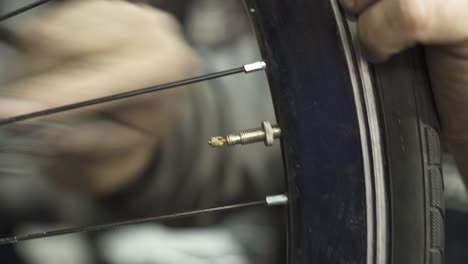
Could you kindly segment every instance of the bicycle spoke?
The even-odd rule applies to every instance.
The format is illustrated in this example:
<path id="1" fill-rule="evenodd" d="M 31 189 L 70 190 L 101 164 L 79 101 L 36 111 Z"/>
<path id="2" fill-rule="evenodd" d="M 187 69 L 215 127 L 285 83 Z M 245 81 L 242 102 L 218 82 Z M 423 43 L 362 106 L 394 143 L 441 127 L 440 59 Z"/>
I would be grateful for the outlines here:
<path id="1" fill-rule="evenodd" d="M 257 71 L 264 70 L 266 66 L 264 62 L 254 62 L 256 63 L 247 64 L 241 67 L 191 78 L 145 88 L 117 94 L 93 99 L 71 104 L 48 109 L 12 117 L 0 120 L 0 126 L 2 126 L 30 119 L 49 115 L 72 110 L 85 107 L 104 103 L 123 99 L 140 95 L 164 90 L 181 86 L 187 85 L 218 78 L 241 73 L 249 73 Z"/>
<path id="2" fill-rule="evenodd" d="M 0 22 L 1 22 L 8 19 L 13 17 L 30 10 L 34 8 L 38 7 L 46 3 L 52 1 L 50 0 L 40 0 L 24 6 L 12 11 L 0 16 Z"/>
<path id="3" fill-rule="evenodd" d="M 139 224 L 143 223 L 183 218 L 216 212 L 231 211 L 236 209 L 260 206 L 275 206 L 287 204 L 288 200 L 287 195 L 274 195 L 267 197 L 263 200 L 256 201 L 224 206 L 178 213 L 168 215 L 145 218 L 130 220 L 108 224 L 72 228 L 35 233 L 11 237 L 0 239 L 0 245 L 14 244 L 19 242 L 43 238 L 72 234 L 77 233 L 102 231 L 116 228 L 128 225 Z"/>

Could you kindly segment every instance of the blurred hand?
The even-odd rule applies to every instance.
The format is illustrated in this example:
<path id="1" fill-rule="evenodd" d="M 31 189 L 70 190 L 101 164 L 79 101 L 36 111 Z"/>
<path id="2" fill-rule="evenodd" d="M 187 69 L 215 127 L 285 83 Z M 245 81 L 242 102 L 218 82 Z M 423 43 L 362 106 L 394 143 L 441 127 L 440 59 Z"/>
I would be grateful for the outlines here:
<path id="1" fill-rule="evenodd" d="M 178 24 L 172 17 L 165 13 L 147 6 L 131 4 L 125 1 L 107 0 L 80 0 L 54 4 L 40 14 L 26 21 L 15 30 L 18 46 L 22 53 L 20 65 L 10 80 L 0 88 L 0 118 L 63 105 L 172 81 L 192 76 L 197 69 L 197 56 L 184 40 Z M 155 149 L 177 121 L 178 112 L 187 102 L 186 92 L 182 88 L 87 108 L 78 111 L 51 116 L 46 120 L 66 125 L 64 130 L 45 129 L 41 139 L 47 143 L 50 153 L 46 160 L 47 175 L 64 186 L 101 194 L 111 192 L 130 182 L 147 163 Z M 40 122 L 45 119 L 32 121 Z"/>
<path id="2" fill-rule="evenodd" d="M 358 34 L 363 45 L 369 55 L 369 59 L 374 62 L 383 61 L 406 48 L 419 44 L 426 45 L 427 60 L 432 86 L 442 123 L 443 134 L 456 158 L 460 169 L 468 183 L 468 0 L 373 0 L 341 0 L 342 4 L 348 11 L 358 15 Z"/>

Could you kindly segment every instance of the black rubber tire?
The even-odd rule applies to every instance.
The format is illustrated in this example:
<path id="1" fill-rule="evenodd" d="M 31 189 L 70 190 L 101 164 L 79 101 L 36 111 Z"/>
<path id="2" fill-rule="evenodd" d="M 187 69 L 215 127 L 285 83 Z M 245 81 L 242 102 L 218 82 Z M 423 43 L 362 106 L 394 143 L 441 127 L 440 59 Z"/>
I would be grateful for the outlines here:
<path id="1" fill-rule="evenodd" d="M 433 264 L 443 263 L 444 233 L 444 217 L 443 182 L 441 166 L 441 152 L 438 122 L 425 65 L 423 49 L 413 49 L 395 57 L 387 63 L 373 67 L 374 86 L 377 91 L 380 103 L 380 112 L 382 118 L 388 177 L 388 195 L 390 211 L 390 263 L 399 264 L 414 264 L 418 263 Z"/>

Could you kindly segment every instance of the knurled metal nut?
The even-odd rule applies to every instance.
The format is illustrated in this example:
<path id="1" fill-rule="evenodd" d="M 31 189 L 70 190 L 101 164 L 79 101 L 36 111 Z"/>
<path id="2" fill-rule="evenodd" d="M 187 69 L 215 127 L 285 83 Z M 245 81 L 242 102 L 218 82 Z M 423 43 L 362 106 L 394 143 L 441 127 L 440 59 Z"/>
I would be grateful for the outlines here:
<path id="1" fill-rule="evenodd" d="M 273 128 L 270 122 L 266 121 L 263 121 L 262 123 L 262 127 L 265 133 L 265 138 L 264 142 L 266 146 L 270 146 L 273 145 L 274 141 L 274 133 Z"/>

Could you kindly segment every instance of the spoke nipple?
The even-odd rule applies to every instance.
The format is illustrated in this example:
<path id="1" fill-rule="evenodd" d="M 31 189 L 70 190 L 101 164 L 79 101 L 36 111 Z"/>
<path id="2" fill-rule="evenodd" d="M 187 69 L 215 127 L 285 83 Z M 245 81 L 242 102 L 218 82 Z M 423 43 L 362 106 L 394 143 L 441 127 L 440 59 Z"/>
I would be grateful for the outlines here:
<path id="1" fill-rule="evenodd" d="M 288 203 L 288 199 L 287 195 L 283 194 L 279 195 L 267 196 L 266 198 L 266 202 L 268 206 L 284 205 Z"/>
<path id="2" fill-rule="evenodd" d="M 229 146 L 241 144 L 242 145 L 250 144 L 260 142 L 264 142 L 265 146 L 270 146 L 274 144 L 274 140 L 281 136 L 281 129 L 276 125 L 272 126 L 269 121 L 264 121 L 259 128 L 250 129 L 241 131 L 237 133 L 232 134 L 222 137 L 223 136 L 212 137 L 208 142 L 210 146 L 215 147 L 222 147 L 227 145 Z"/>
<path id="3" fill-rule="evenodd" d="M 266 63 L 262 61 L 257 61 L 259 62 L 256 62 L 244 65 L 244 69 L 245 73 L 250 73 L 258 71 L 265 70 L 266 68 Z"/>

